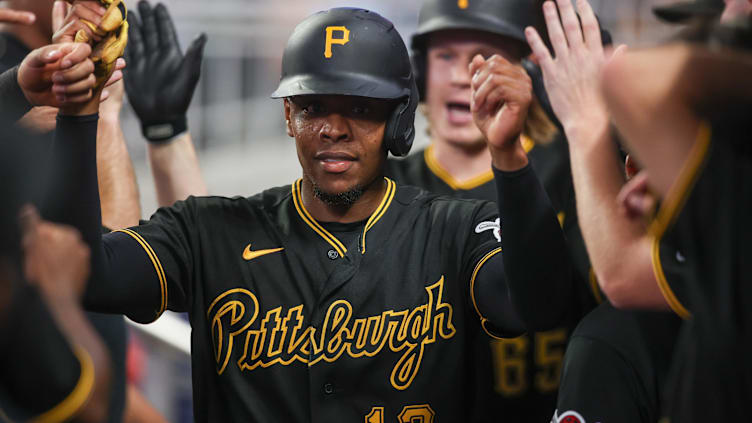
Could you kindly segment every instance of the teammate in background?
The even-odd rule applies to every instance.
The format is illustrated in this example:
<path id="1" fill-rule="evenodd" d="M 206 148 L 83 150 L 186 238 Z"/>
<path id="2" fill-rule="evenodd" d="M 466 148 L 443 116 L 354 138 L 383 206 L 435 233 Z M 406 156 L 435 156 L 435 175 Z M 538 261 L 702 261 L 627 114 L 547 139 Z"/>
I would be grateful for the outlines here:
<path id="1" fill-rule="evenodd" d="M 92 50 L 88 45 L 60 44 L 40 48 L 29 54 L 20 66 L 0 75 L 0 124 L 5 128 L 0 146 L 0 197 L 4 199 L 0 211 L 0 312 L 0 418 L 4 421 L 27 421 L 62 422 L 74 417 L 81 422 L 101 422 L 107 417 L 110 385 L 110 364 L 107 350 L 84 315 L 80 302 L 89 272 L 89 249 L 73 229 L 42 221 L 32 207 L 25 209 L 23 235 L 19 223 L 19 211 L 22 205 L 32 201 L 39 186 L 44 165 L 38 161 L 40 142 L 33 142 L 34 135 L 19 131 L 13 124 L 34 105 L 59 106 L 52 89 L 64 88 L 74 94 L 70 98 L 86 99 L 93 67 L 88 57 Z M 65 73 L 67 81 L 53 83 L 50 76 Z M 0 9 L 0 19 L 5 19 L 7 9 Z M 63 61 L 69 61 L 71 65 L 63 67 Z"/>
<path id="2" fill-rule="evenodd" d="M 661 253 L 667 247 L 680 248 L 690 268 L 685 278 L 664 278 L 661 289 L 675 312 L 693 317 L 686 324 L 678 345 L 666 414 L 673 422 L 720 421 L 742 421 L 748 418 L 748 401 L 752 394 L 752 367 L 746 361 L 752 342 L 750 268 L 744 245 L 751 230 L 748 215 L 752 173 L 752 152 L 748 141 L 750 100 L 752 93 L 749 75 L 752 70 L 752 27 L 747 20 L 716 26 L 710 34 L 709 47 L 679 43 L 627 54 L 609 63 L 604 70 L 603 87 L 607 105 L 628 145 L 645 166 L 649 185 L 663 200 L 651 230 L 654 248 L 653 263 L 658 274 L 670 258 Z M 643 86 L 636 81 L 651 74 L 650 82 Z M 639 291 L 642 287 L 635 284 L 632 289 Z"/>
<path id="3" fill-rule="evenodd" d="M 556 255 L 566 246 L 554 212 L 533 174 L 525 173 L 523 205 L 539 211 L 530 236 L 549 241 L 537 247 L 549 266 L 530 270 L 532 280 L 505 278 L 499 245 L 500 235 L 497 206 L 487 202 L 439 198 L 412 187 L 399 186 L 382 175 L 388 152 L 406 154 L 412 141 L 418 98 L 406 47 L 390 22 L 368 10 L 341 8 L 314 14 L 297 27 L 284 50 L 282 79 L 274 97 L 283 98 L 288 135 L 295 139 L 303 177 L 290 186 L 271 189 L 251 198 L 193 198 L 159 210 L 146 225 L 101 236 L 87 215 L 97 212 L 93 143 L 98 102 L 62 111 L 56 133 L 60 137 L 77 137 L 77 142 L 56 142 L 55 157 L 73 158 L 53 179 L 57 216 L 76 224 L 91 239 L 96 282 L 87 287 L 87 306 L 126 314 L 138 321 L 152 321 L 166 309 L 189 312 L 192 325 L 194 408 L 196 421 L 369 421 L 462 420 L 473 411 L 470 341 L 481 330 L 515 335 L 529 328 L 544 329 L 559 321 L 571 302 L 569 262 Z M 496 167 L 525 167 L 526 159 L 518 140 L 531 99 L 529 81 L 517 78 L 512 92 L 477 96 L 476 119 L 485 130 Z M 494 59 L 476 65 L 484 75 L 525 72 Z M 92 210 L 70 210 L 73 204 L 88 204 Z"/>
<path id="4" fill-rule="evenodd" d="M 399 182 L 420 187 L 431 192 L 454 197 L 496 201 L 497 197 L 491 164 L 491 153 L 487 147 L 483 132 L 476 126 L 470 108 L 472 99 L 471 86 L 473 76 L 468 66 L 476 53 L 488 58 L 495 54 L 518 67 L 530 53 L 523 30 L 526 26 L 536 26 L 543 20 L 537 2 L 528 0 L 481 1 L 464 3 L 451 0 L 428 0 L 423 2 L 419 17 L 419 26 L 411 42 L 413 63 L 416 71 L 423 112 L 428 120 L 431 146 L 402 160 L 392 158 L 388 161 L 386 174 Z M 554 331 L 526 334 L 516 339 L 494 339 L 482 334 L 476 341 L 475 373 L 478 380 L 476 397 L 486 408 L 476 419 L 486 421 L 500 415 L 518 422 L 541 422 L 551 418 L 554 410 L 564 351 L 569 334 L 581 316 L 594 307 L 596 302 L 589 291 L 589 264 L 577 223 L 566 141 L 547 117 L 537 100 L 533 99 L 521 138 L 521 143 L 559 216 L 562 225 L 570 241 L 570 250 L 579 270 L 577 286 L 582 295 L 571 307 L 573 313 Z M 524 271 L 541 265 L 541 260 L 528 245 L 513 240 L 526 238 L 519 224 L 509 218 L 501 218 L 504 226 L 502 241 L 505 251 L 524 250 L 522 260 L 506 260 L 507 271 L 514 265 Z M 514 77 L 529 80 L 522 72 Z M 507 184 L 522 181 L 509 177 Z M 507 206 L 516 207 L 511 200 Z"/>
<path id="5" fill-rule="evenodd" d="M 153 9 L 147 1 L 141 0 L 138 5 L 139 14 L 130 12 L 129 45 L 126 50 L 127 69 L 123 72 L 129 101 L 141 123 L 143 134 L 147 141 L 147 149 L 154 180 L 159 206 L 168 206 L 191 195 L 207 195 L 206 185 L 201 174 L 192 139 L 188 131 L 186 114 L 200 77 L 203 52 L 207 39 L 206 35 L 202 34 L 194 40 L 184 55 L 181 50 L 173 22 L 166 7 L 159 2 Z"/>

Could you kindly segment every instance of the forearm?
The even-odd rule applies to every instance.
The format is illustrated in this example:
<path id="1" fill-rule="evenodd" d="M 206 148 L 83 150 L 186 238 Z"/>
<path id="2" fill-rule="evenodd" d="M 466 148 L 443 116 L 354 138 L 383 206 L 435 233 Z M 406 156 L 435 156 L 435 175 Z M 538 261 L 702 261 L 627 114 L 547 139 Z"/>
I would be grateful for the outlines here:
<path id="1" fill-rule="evenodd" d="M 100 199 L 102 214 L 102 222 L 105 227 L 115 230 L 137 225 L 141 216 L 138 189 L 134 169 L 127 149 L 124 135 L 118 117 L 110 117 L 103 115 L 100 119 L 97 136 L 97 167 Z"/>
<path id="2" fill-rule="evenodd" d="M 207 194 L 207 188 L 201 172 L 193 143 L 190 134 L 186 132 L 170 142 L 164 143 L 148 143 L 148 154 L 156 189 L 159 206 L 171 206 L 175 201 L 183 200 L 190 196 L 202 196 Z"/>
<path id="3" fill-rule="evenodd" d="M 49 191 L 45 204 L 44 214 L 48 219 L 73 226 L 81 232 L 82 238 L 90 246 L 92 267 L 91 276 L 84 298 L 84 304 L 87 310 L 108 313 L 125 314 L 137 321 L 153 321 L 154 314 L 150 304 L 159 304 L 159 285 L 149 258 L 135 241 L 129 240 L 117 251 L 106 249 L 102 238 L 99 191 L 97 186 L 96 139 L 98 116 L 92 115 L 81 117 L 59 116 L 50 163 L 54 164 L 51 169 Z"/>
<path id="4" fill-rule="evenodd" d="M 509 287 L 510 297 L 521 319 L 529 329 L 537 331 L 549 329 L 559 324 L 571 305 L 572 291 L 572 270 L 565 239 L 554 210 L 547 195 L 530 165 L 515 172 L 504 172 L 494 169 L 501 223 L 501 240 L 506 281 Z"/>
<path id="5" fill-rule="evenodd" d="M 23 115 L 30 111 L 32 107 L 29 103 L 19 85 L 17 80 L 18 74 L 18 67 L 15 67 L 1 74 L 0 77 L 0 112 L 0 118 L 6 122 L 15 122 L 20 119 Z"/>
<path id="6" fill-rule="evenodd" d="M 621 171 L 622 167 L 610 138 L 607 122 L 603 121 L 601 125 L 592 125 L 580 131 L 569 131 L 570 157 L 580 226 L 594 272 L 602 289 L 616 307 L 644 306 L 655 308 L 664 308 L 665 304 L 653 275 L 650 251 L 650 241 L 647 234 L 645 223 L 629 218 L 619 208 L 617 197 L 625 181 Z"/>

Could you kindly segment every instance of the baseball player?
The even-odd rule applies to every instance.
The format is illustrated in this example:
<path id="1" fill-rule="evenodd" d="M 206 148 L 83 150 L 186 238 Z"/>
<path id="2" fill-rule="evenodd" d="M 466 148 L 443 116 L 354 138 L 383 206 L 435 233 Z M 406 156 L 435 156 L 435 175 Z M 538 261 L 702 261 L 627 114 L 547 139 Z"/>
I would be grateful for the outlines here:
<path id="1" fill-rule="evenodd" d="M 476 53 L 488 58 L 495 54 L 518 65 L 530 54 L 523 31 L 527 25 L 537 26 L 541 15 L 536 1 L 521 0 L 456 2 L 452 0 L 425 0 L 421 8 L 418 28 L 411 41 L 412 54 L 423 111 L 428 120 L 431 145 L 403 160 L 389 159 L 385 173 L 397 181 L 447 196 L 496 201 L 497 195 L 491 165 L 491 153 L 486 147 L 483 134 L 474 121 L 471 110 L 471 83 L 473 76 L 467 68 Z M 521 422 L 539 422 L 548 420 L 554 411 L 563 355 L 569 334 L 581 316 L 596 305 L 587 285 L 590 281 L 589 263 L 577 223 L 573 189 L 566 142 L 535 100 L 520 141 L 556 210 L 569 241 L 570 251 L 577 266 L 581 298 L 571 306 L 573 313 L 558 329 L 541 333 L 530 333 L 514 339 L 495 339 L 483 336 L 476 340 L 478 375 L 477 398 L 484 398 L 486 419 L 499 416 Z M 512 231 L 524 231 L 523 226 L 509 216 L 501 219 L 513 228 L 504 231 L 503 243 L 506 250 L 518 249 Z M 527 249 L 527 257 L 510 264 L 529 269 L 540 264 Z M 534 71 L 535 65 L 528 61 L 525 68 Z M 506 204 L 513 205 L 512 191 Z"/>
<path id="2" fill-rule="evenodd" d="M 51 215 L 81 227 L 92 244 L 96 283 L 90 284 L 85 301 L 90 308 L 125 314 L 140 322 L 152 321 L 166 309 L 189 312 L 191 322 L 195 417 L 199 421 L 425 421 L 462 421 L 473 412 L 470 342 L 480 330 L 516 336 L 528 328 L 545 329 L 559 321 L 571 296 L 569 261 L 552 259 L 547 267 L 531 270 L 530 279 L 505 277 L 499 243 L 501 235 L 497 206 L 492 203 L 441 198 L 382 177 L 387 153 L 406 155 L 413 138 L 413 121 L 418 99 L 407 50 L 391 22 L 364 9 L 340 8 L 314 14 L 296 27 L 283 54 L 282 79 L 273 97 L 283 98 L 287 132 L 295 140 L 303 177 L 288 186 L 271 189 L 250 198 L 191 198 L 157 212 L 147 224 L 101 237 L 95 229 L 97 212 L 93 140 L 97 102 L 62 111 L 56 136 L 77 136 L 80 143 L 58 142 L 55 157 L 67 163 L 55 173 Z M 522 126 L 521 116 L 530 103 L 530 85 L 518 84 L 503 113 L 498 113 L 498 100 L 486 97 L 480 112 L 498 161 L 518 158 L 505 156 L 510 140 L 497 136 L 504 125 Z M 554 256 L 566 245 L 555 215 L 540 185 L 528 184 L 524 203 L 540 211 L 534 236 L 550 240 L 539 251 Z M 492 62 L 476 65 L 489 76 L 497 70 Z M 532 310 L 529 305 L 543 302 L 546 306 Z"/>
<path id="3" fill-rule="evenodd" d="M 604 93 L 616 122 L 628 143 L 649 173 L 649 184 L 663 199 L 651 232 L 654 238 L 653 258 L 656 274 L 660 273 L 670 258 L 662 253 L 666 247 L 680 248 L 691 268 L 684 278 L 661 278 L 660 289 L 673 310 L 682 315 L 693 317 L 685 324 L 678 345 L 666 415 L 676 422 L 709 421 L 743 421 L 748 417 L 747 404 L 751 394 L 752 368 L 746 362 L 750 344 L 750 311 L 749 271 L 744 246 L 749 228 L 747 213 L 752 167 L 748 138 L 749 126 L 746 114 L 750 106 L 750 29 L 748 20 L 739 25 L 719 26 L 710 33 L 710 48 L 679 43 L 625 55 L 607 65 L 604 75 Z M 649 86 L 641 86 L 635 82 L 647 73 L 654 75 Z M 642 113 L 651 114 L 656 121 L 639 119 Z M 651 145 L 643 140 L 649 139 L 662 140 Z"/>

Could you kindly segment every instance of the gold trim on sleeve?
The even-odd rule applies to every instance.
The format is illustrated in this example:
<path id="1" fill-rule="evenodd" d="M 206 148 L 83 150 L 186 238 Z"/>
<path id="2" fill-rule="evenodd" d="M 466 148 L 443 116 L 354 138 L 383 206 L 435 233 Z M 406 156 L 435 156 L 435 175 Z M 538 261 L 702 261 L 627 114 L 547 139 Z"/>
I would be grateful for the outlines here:
<path id="1" fill-rule="evenodd" d="M 167 307 L 168 301 L 168 296 L 166 278 L 162 265 L 153 249 L 145 239 L 139 234 L 129 229 L 115 230 L 114 232 L 121 232 L 130 236 L 140 244 L 152 262 L 158 277 L 160 285 L 161 299 L 160 308 L 155 319 L 159 318 L 163 314 Z"/>
<path id="2" fill-rule="evenodd" d="M 480 270 L 485 263 L 491 258 L 502 251 L 501 246 L 491 251 L 481 258 L 475 267 L 473 273 L 471 277 L 470 286 L 470 294 L 473 306 L 481 321 L 481 326 L 486 333 L 486 334 L 495 339 L 505 339 L 495 335 L 488 330 L 486 326 L 488 319 L 483 316 L 480 311 L 477 305 L 474 292 L 474 286 L 477 275 Z"/>
<path id="3" fill-rule="evenodd" d="M 53 408 L 31 420 L 33 423 L 49 423 L 66 421 L 72 417 L 84 406 L 90 395 L 94 385 L 94 374 L 95 372 L 92 358 L 86 350 L 80 347 L 74 347 L 74 353 L 79 361 L 81 367 L 81 371 L 79 379 L 72 392 L 61 402 Z"/>
<path id="4" fill-rule="evenodd" d="M 676 180 L 665 197 L 655 219 L 649 229 L 649 233 L 653 236 L 651 254 L 654 274 L 662 294 L 673 311 L 683 319 L 691 318 L 691 313 L 681 303 L 671 288 L 665 276 L 660 259 L 660 242 L 669 226 L 673 223 L 683 208 L 692 189 L 695 184 L 706 161 L 711 141 L 711 126 L 706 122 L 701 122 L 698 131 L 695 143 L 690 151 L 689 157 L 683 166 Z"/>

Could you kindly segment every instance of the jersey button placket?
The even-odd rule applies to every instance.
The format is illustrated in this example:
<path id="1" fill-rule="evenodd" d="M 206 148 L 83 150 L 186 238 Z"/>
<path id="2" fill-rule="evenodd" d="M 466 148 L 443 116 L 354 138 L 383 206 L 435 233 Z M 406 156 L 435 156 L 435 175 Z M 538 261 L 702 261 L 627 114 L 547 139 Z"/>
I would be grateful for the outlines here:
<path id="1" fill-rule="evenodd" d="M 328 258 L 332 260 L 335 260 L 339 258 L 339 254 L 336 250 L 332 249 L 330 249 L 327 253 Z"/>

